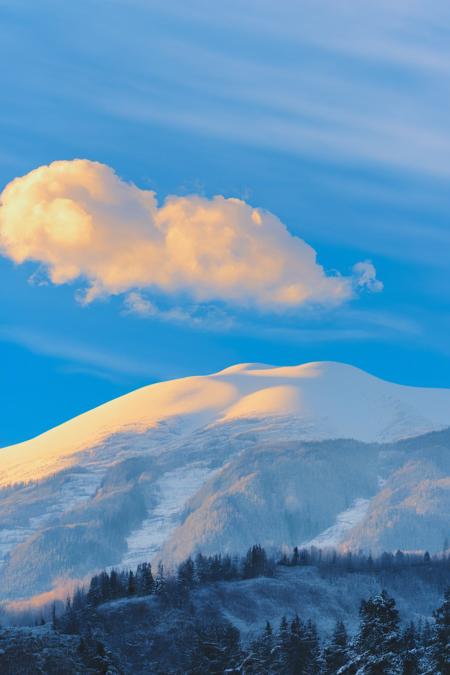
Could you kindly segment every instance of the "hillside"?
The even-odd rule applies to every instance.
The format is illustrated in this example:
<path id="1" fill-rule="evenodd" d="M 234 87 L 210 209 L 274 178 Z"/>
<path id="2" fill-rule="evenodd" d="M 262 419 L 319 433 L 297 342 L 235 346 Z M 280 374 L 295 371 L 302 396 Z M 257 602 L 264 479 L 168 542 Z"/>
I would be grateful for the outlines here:
<path id="1" fill-rule="evenodd" d="M 450 576 L 449 558 L 398 555 L 370 559 L 360 556 L 308 555 L 306 551 L 292 552 L 276 565 L 260 547 L 252 547 L 242 559 L 233 559 L 220 556 L 200 557 L 182 564 L 172 577 L 159 569 L 153 576 L 147 564 L 130 573 L 113 571 L 94 577 L 84 592 L 77 591 L 63 612 L 47 609 L 47 625 L 36 628 L 9 628 L 0 632 L 0 669 L 5 673 L 25 672 L 28 663 L 39 663 L 47 673 L 81 672 L 166 673 L 218 673 L 234 671 L 245 673 L 298 673 L 305 675 L 336 675 L 339 663 L 347 665 L 346 675 L 355 675 L 357 663 L 368 668 L 357 672 L 403 674 L 447 673 L 438 666 L 445 656 L 445 635 L 450 615 L 441 613 L 442 635 L 438 634 L 435 610 L 441 605 Z M 362 644 L 365 620 L 370 628 L 370 640 Z M 375 621 L 383 622 L 389 619 L 389 630 L 377 630 Z M 333 642 L 336 628 L 341 636 L 338 650 Z M 365 618 L 361 609 L 368 605 L 370 609 Z"/>
<path id="2" fill-rule="evenodd" d="M 74 579 L 82 579 L 104 566 L 133 566 L 144 560 L 162 558 L 171 565 L 198 551 L 241 552 L 256 541 L 270 549 L 309 544 L 378 551 L 396 549 L 441 551 L 450 536 L 449 508 L 450 478 L 450 391 L 406 387 L 381 381 L 353 367 L 335 363 L 316 363 L 281 368 L 245 363 L 209 376 L 189 378 L 148 386 L 91 411 L 32 440 L 0 450 L 0 595 L 5 598 L 28 598 Z"/>

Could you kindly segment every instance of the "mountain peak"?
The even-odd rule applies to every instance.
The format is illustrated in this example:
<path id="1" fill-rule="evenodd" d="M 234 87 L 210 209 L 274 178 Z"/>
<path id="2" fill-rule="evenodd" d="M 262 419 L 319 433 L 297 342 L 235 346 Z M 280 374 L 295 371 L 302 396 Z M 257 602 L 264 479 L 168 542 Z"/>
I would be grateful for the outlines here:
<path id="1" fill-rule="evenodd" d="M 329 438 L 351 438 L 368 442 L 392 440 L 450 426 L 450 390 L 429 389 L 403 386 L 383 381 L 351 365 L 330 361 L 278 367 L 259 363 L 238 364 L 211 375 L 178 379 L 146 386 L 87 412 L 29 441 L 5 448 L 0 453 L 0 485 L 18 481 L 39 479 L 75 463 L 78 453 L 92 451 L 120 435 L 137 438 L 153 431 L 159 437 L 162 426 L 178 434 L 240 420 L 282 417 L 289 422 L 291 431 L 297 437 L 311 440 Z"/>
<path id="2" fill-rule="evenodd" d="M 447 527 L 448 440 L 435 442 L 431 435 L 405 444 L 394 441 L 450 426 L 450 390 L 414 388 L 385 382 L 350 365 L 332 362 L 315 362 L 292 366 L 272 366 L 256 363 L 240 364 L 211 375 L 190 377 L 149 385 L 96 408 L 36 438 L 0 451 L 0 514 L 4 527 L 0 529 L 0 590 L 20 595 L 26 577 L 28 592 L 45 591 L 55 578 L 74 572 L 80 577 L 102 564 L 132 566 L 160 554 L 168 560 L 181 560 L 197 550 L 239 552 L 256 540 L 268 545 L 300 545 L 307 542 L 372 549 L 382 546 L 438 550 Z M 112 538 L 109 524 L 120 522 Z M 418 518 L 416 509 L 433 517 Z M 29 560 L 39 561 L 30 572 Z M 15 490 L 1 488 L 16 482 Z M 46 550 L 57 553 L 38 558 Z"/>

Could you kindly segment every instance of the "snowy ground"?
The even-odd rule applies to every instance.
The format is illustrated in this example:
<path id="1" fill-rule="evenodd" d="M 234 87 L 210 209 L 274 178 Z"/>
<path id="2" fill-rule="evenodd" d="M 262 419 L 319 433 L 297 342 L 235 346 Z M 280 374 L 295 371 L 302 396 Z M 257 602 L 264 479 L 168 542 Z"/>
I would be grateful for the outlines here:
<path id="1" fill-rule="evenodd" d="M 132 532 L 127 540 L 128 550 L 122 561 L 121 566 L 134 568 L 138 563 L 150 560 L 159 550 L 164 541 L 168 538 L 176 526 L 187 502 L 214 472 L 201 461 L 175 469 L 163 475 L 158 482 L 160 501 L 156 507 L 138 529 Z"/>
<path id="2" fill-rule="evenodd" d="M 344 540 L 346 534 L 355 526 L 362 521 L 366 514 L 369 506 L 370 499 L 359 498 L 355 500 L 350 508 L 338 514 L 336 518 L 336 522 L 313 539 L 307 542 L 302 543 L 301 547 L 307 547 L 314 546 L 319 548 L 336 547 Z"/>

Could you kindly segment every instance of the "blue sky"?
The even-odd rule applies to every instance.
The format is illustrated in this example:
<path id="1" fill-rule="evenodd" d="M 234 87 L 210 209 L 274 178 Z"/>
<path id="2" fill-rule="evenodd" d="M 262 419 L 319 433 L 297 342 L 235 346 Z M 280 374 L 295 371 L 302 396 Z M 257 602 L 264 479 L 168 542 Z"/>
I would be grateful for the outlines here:
<path id="1" fill-rule="evenodd" d="M 156 192 L 159 206 L 168 195 L 235 196 L 253 207 L 275 214 L 290 232 L 310 244 L 327 275 L 351 279 L 355 262 L 371 260 L 384 287 L 380 293 L 362 287 L 336 306 L 317 303 L 287 308 L 230 302 L 228 297 L 199 299 L 191 289 L 143 288 L 145 302 L 157 305 L 158 312 L 129 312 L 129 292 L 108 293 L 85 305 L 76 300 L 89 283 L 84 275 L 66 284 L 46 282 L 46 264 L 29 260 L 18 266 L 6 251 L 0 259 L 0 352 L 2 368 L 0 445 L 26 439 L 82 411 L 136 387 L 165 378 L 211 372 L 240 361 L 257 361 L 284 364 L 323 359 L 347 361 L 382 377 L 407 384 L 450 387 L 449 243 L 450 182 L 450 9 L 445 2 L 314 2 L 232 1 L 225 3 L 181 2 L 93 0 L 74 3 L 0 1 L 0 49 L 2 62 L 0 176 L 1 190 L 13 179 L 56 160 L 89 159 L 111 167 L 122 180 Z"/>

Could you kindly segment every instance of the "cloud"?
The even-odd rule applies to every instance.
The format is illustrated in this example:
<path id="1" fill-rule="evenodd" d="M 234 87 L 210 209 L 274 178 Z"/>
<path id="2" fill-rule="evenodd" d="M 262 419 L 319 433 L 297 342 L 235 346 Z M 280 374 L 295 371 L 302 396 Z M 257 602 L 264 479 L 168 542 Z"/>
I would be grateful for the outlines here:
<path id="1" fill-rule="evenodd" d="M 125 296 L 124 303 L 124 313 L 136 316 L 142 318 L 154 318 L 160 321 L 176 323 L 180 324 L 187 323 L 192 327 L 222 332 L 237 328 L 237 324 L 232 316 L 222 308 L 209 304 L 188 304 L 182 307 L 178 305 L 172 306 L 168 308 L 161 308 L 154 302 L 140 292 L 136 291 L 132 291 Z"/>
<path id="2" fill-rule="evenodd" d="M 355 283 L 357 288 L 365 288 L 371 292 L 381 292 L 383 289 L 383 283 L 376 278 L 376 270 L 372 262 L 368 260 L 356 263 L 353 267 L 353 271 L 355 276 Z"/>
<path id="3" fill-rule="evenodd" d="M 124 303 L 127 312 L 138 315 L 138 316 L 147 317 L 158 315 L 158 307 L 150 300 L 137 291 L 132 291 L 127 296 Z"/>
<path id="4" fill-rule="evenodd" d="M 111 168 L 103 164 L 86 160 L 56 161 L 8 183 L 1 196 L 0 221 L 0 248 L 3 254 L 17 263 L 36 261 L 55 285 L 83 280 L 84 285 L 78 299 L 88 304 L 98 297 L 153 289 L 171 298 L 182 293 L 198 303 L 219 301 L 230 305 L 274 309 L 292 308 L 313 304 L 337 306 L 352 297 L 356 288 L 366 287 L 370 290 L 380 290 L 373 265 L 368 262 L 359 263 L 354 267 L 355 277 L 327 273 L 317 261 L 314 249 L 301 239 L 292 235 L 275 215 L 253 207 L 239 199 L 217 196 L 211 199 L 198 196 L 171 196 L 159 207 L 155 192 L 141 189 L 120 179 Z M 133 294 L 127 302 L 147 314 L 153 311 L 152 302 Z"/>
<path id="5" fill-rule="evenodd" d="M 87 365 L 101 370 L 104 374 L 113 373 L 113 374 L 156 378 L 165 375 L 167 371 L 160 362 L 153 364 L 143 362 L 140 358 L 133 359 L 118 353 L 109 353 L 104 346 L 100 348 L 71 339 L 63 335 L 57 336 L 34 330 L 30 326 L 4 325 L 0 327 L 0 340 L 20 345 L 33 353 L 42 354 L 67 361 Z"/>

